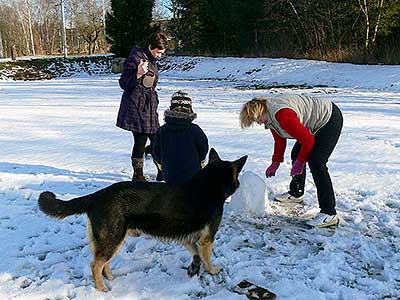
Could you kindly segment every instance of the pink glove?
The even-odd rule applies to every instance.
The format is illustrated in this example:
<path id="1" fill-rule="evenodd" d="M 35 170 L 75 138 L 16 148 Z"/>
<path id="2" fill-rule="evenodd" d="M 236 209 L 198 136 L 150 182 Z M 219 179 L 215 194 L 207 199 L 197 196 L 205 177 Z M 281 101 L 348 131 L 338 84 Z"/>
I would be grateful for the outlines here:
<path id="1" fill-rule="evenodd" d="M 280 165 L 280 163 L 278 162 L 272 162 L 270 166 L 267 169 L 265 175 L 266 173 L 266 177 L 270 177 L 275 176 L 275 174 Z"/>
<path id="2" fill-rule="evenodd" d="M 304 170 L 305 163 L 300 161 L 301 160 L 296 159 L 296 160 L 293 165 L 291 171 L 290 175 L 292 176 L 301 175 L 303 172 L 303 168 Z"/>

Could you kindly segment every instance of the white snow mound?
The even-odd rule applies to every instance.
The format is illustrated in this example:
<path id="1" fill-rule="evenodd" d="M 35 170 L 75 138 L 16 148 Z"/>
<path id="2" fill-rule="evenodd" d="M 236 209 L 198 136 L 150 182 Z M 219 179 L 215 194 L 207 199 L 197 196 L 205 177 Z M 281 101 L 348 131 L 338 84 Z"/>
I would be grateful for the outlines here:
<path id="1" fill-rule="evenodd" d="M 266 205 L 265 201 L 266 197 L 266 186 L 264 180 L 256 174 L 250 171 L 246 171 L 241 175 L 239 177 L 240 186 L 235 193 L 231 197 L 230 207 L 234 213 L 241 214 L 245 213 L 252 215 L 261 216 L 265 214 Z"/>

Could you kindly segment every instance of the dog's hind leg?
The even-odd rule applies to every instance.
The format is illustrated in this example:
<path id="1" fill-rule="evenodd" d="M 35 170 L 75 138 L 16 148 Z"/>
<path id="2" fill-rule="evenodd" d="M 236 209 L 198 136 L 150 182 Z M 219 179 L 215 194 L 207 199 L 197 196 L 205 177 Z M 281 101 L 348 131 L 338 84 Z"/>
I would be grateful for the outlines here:
<path id="1" fill-rule="evenodd" d="M 96 250 L 94 254 L 94 259 L 91 263 L 91 267 L 94 281 L 96 288 L 105 292 L 109 290 L 104 283 L 102 276 L 103 275 L 109 280 L 113 280 L 113 276 L 110 269 L 110 261 L 113 256 L 117 253 L 123 242 L 124 238 L 123 237 L 117 241 L 115 239 L 112 243 L 108 242 L 106 246 L 100 247 L 99 242 L 98 244 L 95 240 Z"/>
<path id="2" fill-rule="evenodd" d="M 104 266 L 102 273 L 102 275 L 108 279 L 110 281 L 112 281 L 114 278 L 111 272 L 110 267 L 110 261 L 108 261 Z"/>
<path id="3" fill-rule="evenodd" d="M 123 242 L 125 237 L 126 232 L 126 228 L 122 226 L 118 226 L 117 224 L 113 224 L 112 228 L 97 228 L 98 230 L 97 234 L 93 234 L 93 225 L 92 228 L 92 248 L 94 256 L 94 259 L 91 263 L 91 268 L 96 288 L 104 292 L 109 291 L 107 287 L 104 283 L 102 275 L 104 275 L 107 279 L 112 280 L 113 278 L 110 268 L 110 261 L 113 256 L 117 253 Z"/>
<path id="4" fill-rule="evenodd" d="M 199 255 L 199 251 L 197 246 L 195 243 L 191 243 L 189 244 L 185 244 L 185 246 L 189 252 L 192 256 L 192 261 L 188 268 L 187 272 L 190 277 L 194 276 L 199 274 L 201 262 L 201 259 Z"/>
<path id="5" fill-rule="evenodd" d="M 99 290 L 105 292 L 109 291 L 107 287 L 104 283 L 102 276 L 102 271 L 107 261 L 103 258 L 101 257 L 95 256 L 94 260 L 90 263 L 93 277 L 95 283 L 95 287 Z"/>

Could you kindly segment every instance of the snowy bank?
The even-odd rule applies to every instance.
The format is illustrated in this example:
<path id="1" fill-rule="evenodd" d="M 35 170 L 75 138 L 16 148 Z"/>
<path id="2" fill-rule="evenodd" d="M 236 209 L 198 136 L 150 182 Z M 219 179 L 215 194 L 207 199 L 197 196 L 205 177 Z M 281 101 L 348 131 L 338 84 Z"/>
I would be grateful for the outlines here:
<path id="1" fill-rule="evenodd" d="M 78 56 L 71 56 L 66 58 L 62 57 L 53 57 L 49 56 L 45 57 L 20 57 L 16 60 L 4 59 L 0 59 L 0 80 L 37 80 L 50 79 L 60 77 L 69 77 L 98 75 L 102 75 L 111 73 L 111 62 L 115 55 L 108 55 Z"/>
<path id="2" fill-rule="evenodd" d="M 254 88 L 280 87 L 285 86 L 312 87 L 327 87 L 373 89 L 393 91 L 400 91 L 400 65 L 359 65 L 348 63 L 331 63 L 327 62 L 301 59 L 297 60 L 282 58 L 234 58 L 230 57 L 224 58 L 194 57 L 166 57 L 161 63 L 165 74 L 172 77 L 195 80 L 222 80 L 233 81 L 238 86 Z"/>
<path id="3" fill-rule="evenodd" d="M 324 87 L 347 88 L 368 89 L 388 91 L 400 91 L 400 65 L 359 65 L 348 63 L 333 63 L 322 61 L 300 59 L 272 58 L 194 57 L 172 56 L 165 56 L 159 61 L 160 71 L 170 78 L 190 80 L 217 80 L 224 81 L 224 84 L 246 89 L 260 89 L 285 87 L 303 88 Z M 9 60 L 0 60 L 0 80 L 9 78 L 16 79 L 15 73 L 28 66 L 32 66 L 55 77 L 85 77 L 95 75 L 111 74 L 111 62 L 115 55 L 106 55 L 71 57 L 66 59 L 60 58 L 44 59 L 26 58 L 13 62 Z M 44 63 L 46 59 L 50 62 Z"/>

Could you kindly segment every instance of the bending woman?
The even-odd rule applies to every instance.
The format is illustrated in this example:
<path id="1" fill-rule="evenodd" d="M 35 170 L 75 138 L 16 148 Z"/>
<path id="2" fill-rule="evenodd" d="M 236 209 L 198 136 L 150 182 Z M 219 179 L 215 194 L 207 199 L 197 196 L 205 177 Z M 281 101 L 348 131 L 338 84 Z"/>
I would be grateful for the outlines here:
<path id="1" fill-rule="evenodd" d="M 240 120 L 242 128 L 250 127 L 253 123 L 264 124 L 266 129 L 270 129 L 275 142 L 271 165 L 266 169 L 266 177 L 274 176 L 283 159 L 287 139 L 296 139 L 295 143 L 291 153 L 292 165 L 291 174 L 292 178 L 288 192 L 275 197 L 275 200 L 282 202 L 292 202 L 299 203 L 303 201 L 306 171 L 306 162 L 309 166 L 316 186 L 320 212 L 307 224 L 317 227 L 325 227 L 338 224 L 339 220 L 335 208 L 336 204 L 334 192 L 330 176 L 326 164 L 338 141 L 343 125 L 343 118 L 340 110 L 332 101 L 312 96 L 284 94 L 277 97 L 257 97 L 245 103 L 240 113 Z"/>

